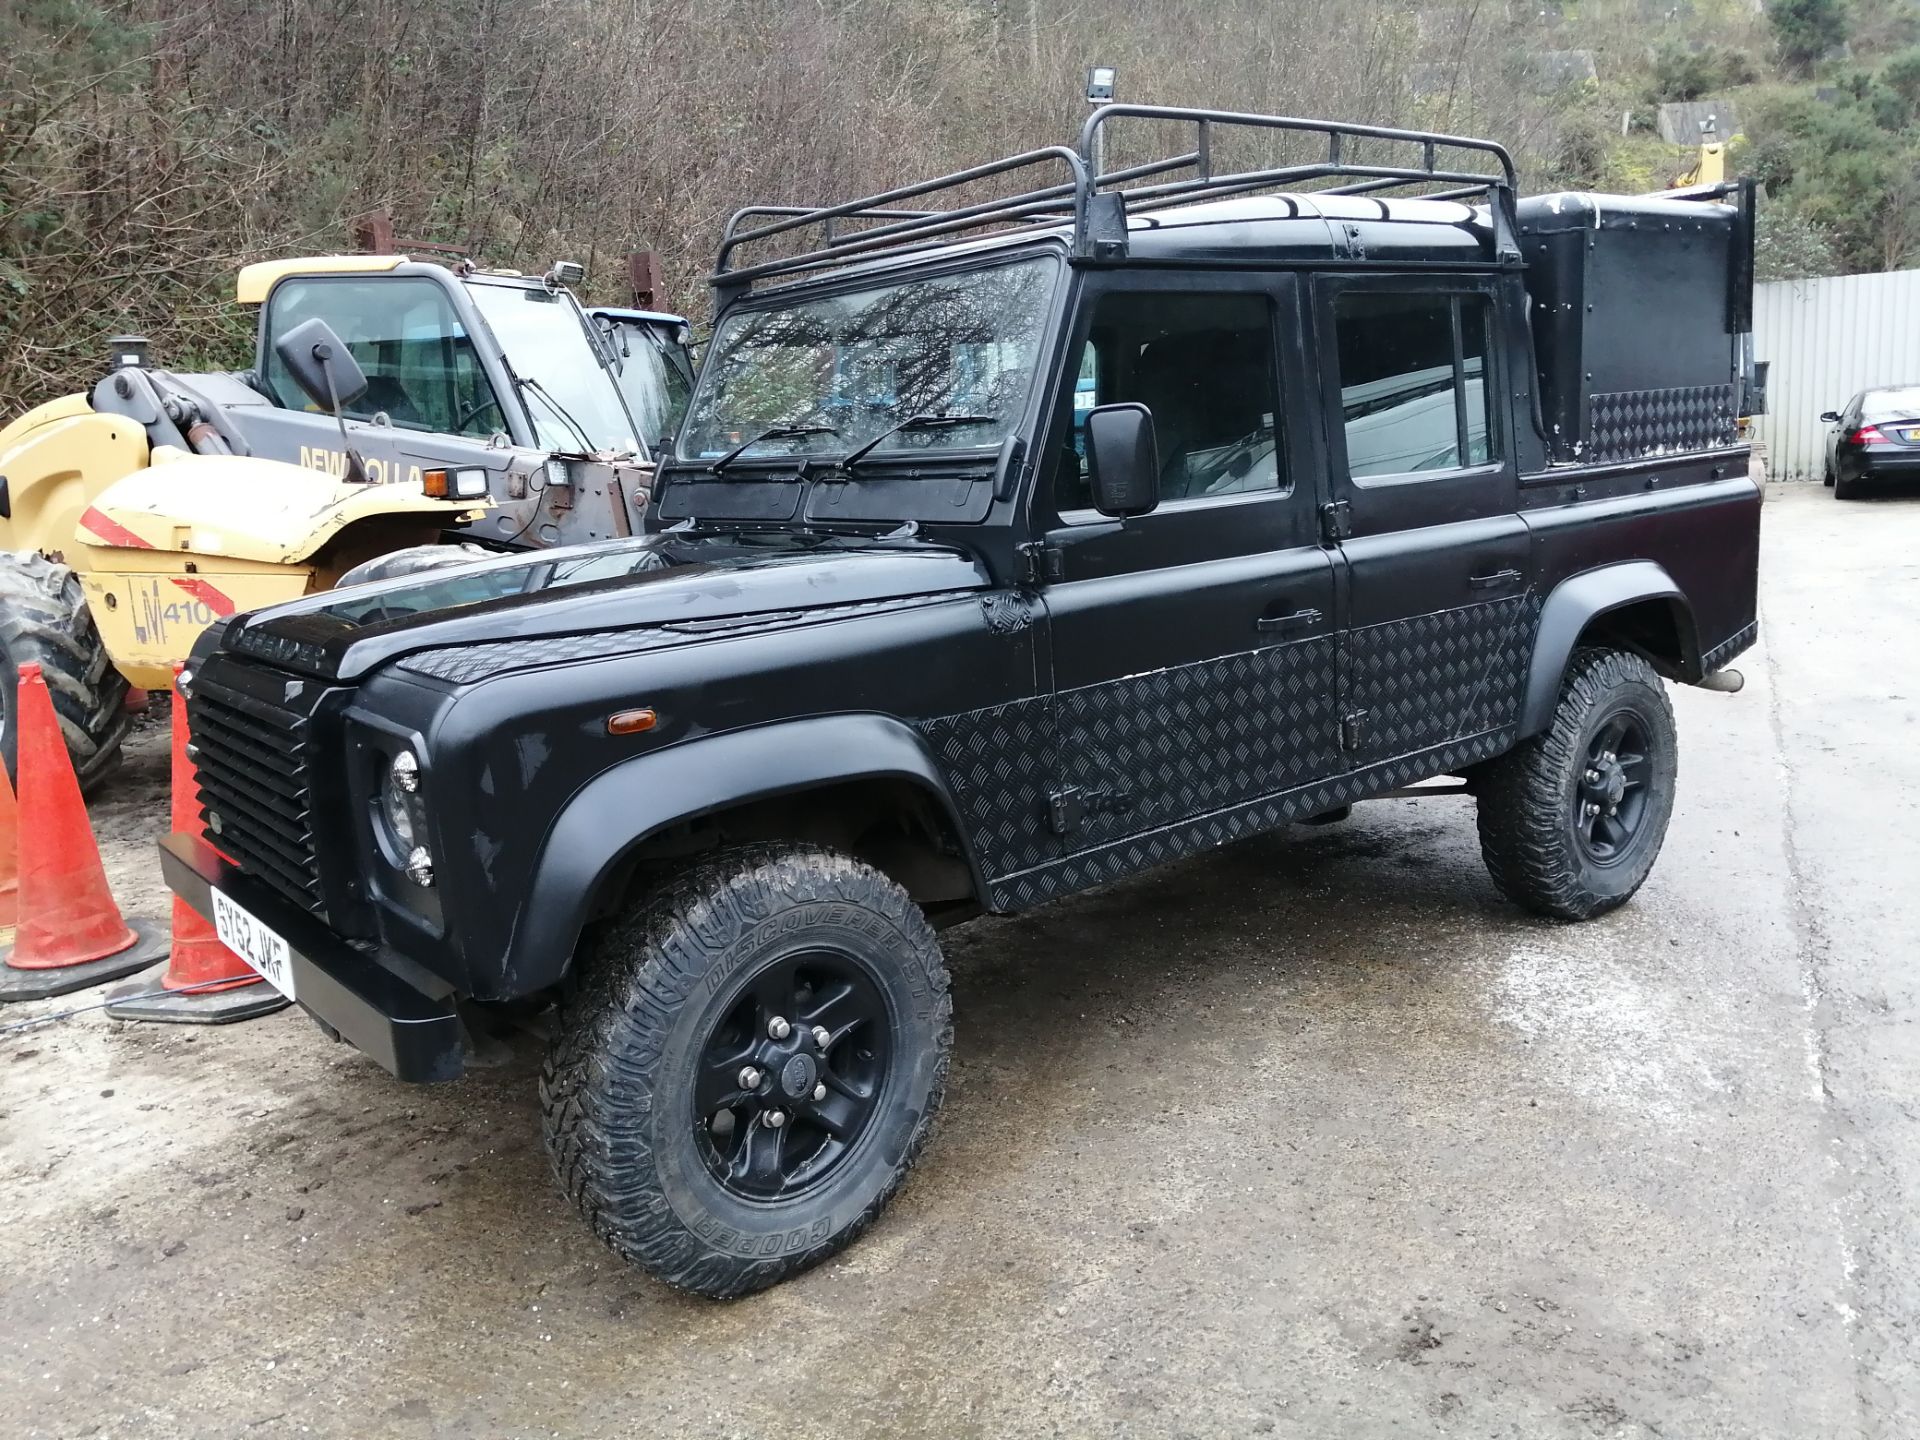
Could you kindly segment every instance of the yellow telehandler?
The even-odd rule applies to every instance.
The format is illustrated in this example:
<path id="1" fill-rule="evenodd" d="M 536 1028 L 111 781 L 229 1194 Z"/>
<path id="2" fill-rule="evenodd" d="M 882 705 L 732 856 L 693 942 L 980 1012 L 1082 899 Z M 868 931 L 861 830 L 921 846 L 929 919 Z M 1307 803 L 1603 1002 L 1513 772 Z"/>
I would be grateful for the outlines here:
<path id="1" fill-rule="evenodd" d="M 83 785 L 99 780 L 118 760 L 129 685 L 164 689 L 202 630 L 222 617 L 340 583 L 469 559 L 473 551 L 541 546 L 632 534 L 649 496 L 652 444 L 676 425 L 693 380 L 685 320 L 645 308 L 585 310 L 572 293 L 585 271 L 564 261 L 542 277 L 412 260 L 398 253 L 264 261 L 239 272 L 236 301 L 258 311 L 255 364 L 244 372 L 182 375 L 154 368 L 139 337 L 113 339 L 112 367 L 90 392 L 40 404 L 0 430 L 0 758 L 13 770 L 16 666 L 39 661 Z"/>

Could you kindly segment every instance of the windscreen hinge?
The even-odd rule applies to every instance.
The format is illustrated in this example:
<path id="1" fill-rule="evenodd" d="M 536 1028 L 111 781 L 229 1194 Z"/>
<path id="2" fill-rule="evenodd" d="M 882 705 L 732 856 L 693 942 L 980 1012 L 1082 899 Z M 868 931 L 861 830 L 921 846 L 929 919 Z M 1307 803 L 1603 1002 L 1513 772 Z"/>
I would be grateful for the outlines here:
<path id="1" fill-rule="evenodd" d="M 1015 547 L 1020 559 L 1022 582 L 1029 585 L 1064 580 L 1064 556 L 1060 548 L 1043 542 L 1024 542 Z"/>

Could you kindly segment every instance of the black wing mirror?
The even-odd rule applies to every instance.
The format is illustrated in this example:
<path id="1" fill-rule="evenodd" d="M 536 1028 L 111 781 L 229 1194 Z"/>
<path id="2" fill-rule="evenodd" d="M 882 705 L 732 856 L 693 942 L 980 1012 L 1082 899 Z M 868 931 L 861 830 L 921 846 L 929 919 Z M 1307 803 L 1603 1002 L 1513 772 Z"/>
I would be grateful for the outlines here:
<path id="1" fill-rule="evenodd" d="M 1840 422 L 1841 416 L 1839 412 L 1830 410 L 1821 412 L 1819 418 L 1822 422 L 1830 424 L 1836 424 Z"/>
<path id="2" fill-rule="evenodd" d="M 331 414 L 361 398 L 368 388 L 367 379 L 348 348 L 324 320 L 316 317 L 299 323 L 276 341 L 273 349 L 293 380 L 315 405 Z"/>
<path id="3" fill-rule="evenodd" d="M 1085 416 L 1085 436 L 1090 485 L 1095 507 L 1104 515 L 1123 518 L 1151 513 L 1159 503 L 1159 464 L 1153 415 L 1146 406 L 1135 403 L 1115 403 L 1091 409 Z"/>
<path id="4" fill-rule="evenodd" d="M 273 349 L 294 381 L 315 405 L 333 415 L 340 430 L 342 448 L 347 458 L 345 479 L 352 483 L 369 483 L 364 461 L 352 445 L 344 421 L 344 407 L 363 397 L 369 387 L 366 376 L 347 347 L 324 321 L 316 317 L 297 324 L 276 341 Z"/>

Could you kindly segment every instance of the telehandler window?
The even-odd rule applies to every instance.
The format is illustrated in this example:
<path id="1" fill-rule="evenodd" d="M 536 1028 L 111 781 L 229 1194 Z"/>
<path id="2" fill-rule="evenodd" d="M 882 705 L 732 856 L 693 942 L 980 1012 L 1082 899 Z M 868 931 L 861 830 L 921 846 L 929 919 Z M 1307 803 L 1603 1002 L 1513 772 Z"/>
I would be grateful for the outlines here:
<path id="1" fill-rule="evenodd" d="M 297 324 L 318 316 L 343 339 L 368 379 L 368 392 L 345 409 L 350 418 L 365 420 L 384 413 L 395 427 L 484 438 L 507 428 L 507 422 L 472 344 L 439 286 L 421 277 L 372 277 L 288 279 L 276 286 L 269 301 L 264 379 L 276 403 L 291 410 L 313 408 L 272 350 L 275 339 Z"/>

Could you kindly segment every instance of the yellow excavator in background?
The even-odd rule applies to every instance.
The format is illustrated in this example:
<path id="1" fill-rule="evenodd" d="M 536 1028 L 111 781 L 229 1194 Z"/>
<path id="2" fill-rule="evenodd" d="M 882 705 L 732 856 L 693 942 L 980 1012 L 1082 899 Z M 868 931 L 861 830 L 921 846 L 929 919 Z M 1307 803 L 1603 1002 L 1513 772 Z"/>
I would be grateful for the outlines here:
<path id="1" fill-rule="evenodd" d="M 1717 121 L 1713 116 L 1701 122 L 1701 140 L 1694 168 L 1672 179 L 1670 188 L 1678 189 L 1721 184 L 1726 180 L 1726 143 L 1718 136 Z"/>
<path id="2" fill-rule="evenodd" d="M 680 317 L 639 307 L 657 270 L 635 262 L 635 308 L 586 310 L 573 295 L 584 268 L 563 261 L 542 277 L 479 269 L 464 260 L 421 264 L 402 254 L 360 254 L 268 261 L 241 270 L 235 299 L 258 312 L 255 364 L 244 372 L 183 375 L 153 368 L 140 337 L 112 339 L 112 367 L 90 392 L 45 402 L 0 429 L 0 756 L 12 772 L 17 665 L 39 661 L 83 785 L 110 771 L 127 728 L 128 687 L 165 688 L 202 630 L 220 618 L 339 583 L 459 562 L 482 550 L 551 545 L 633 534 L 650 493 L 652 444 L 675 428 L 693 381 L 687 323 Z"/>

